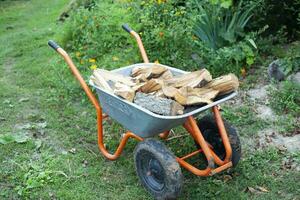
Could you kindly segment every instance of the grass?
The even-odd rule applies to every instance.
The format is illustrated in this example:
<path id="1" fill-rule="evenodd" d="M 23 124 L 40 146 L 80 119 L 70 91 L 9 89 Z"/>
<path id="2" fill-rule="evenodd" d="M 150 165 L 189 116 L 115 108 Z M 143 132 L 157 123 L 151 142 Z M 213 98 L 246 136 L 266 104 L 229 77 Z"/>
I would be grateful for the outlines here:
<path id="1" fill-rule="evenodd" d="M 67 0 L 42 0 L 20 1 L 0 1 L 0 75 L 0 134 L 25 134 L 29 139 L 23 143 L 15 142 L 0 146 L 0 199 L 140 199 L 151 199 L 148 194 L 141 186 L 135 173 L 132 153 L 136 142 L 130 141 L 119 160 L 114 162 L 108 161 L 98 152 L 96 141 L 96 129 L 95 112 L 80 88 L 72 78 L 64 63 L 46 44 L 48 39 L 59 38 L 64 30 L 55 20 L 68 2 Z M 296 159 L 299 164 L 299 154 L 285 154 L 275 149 L 270 148 L 265 150 L 246 151 L 240 163 L 234 171 L 222 173 L 213 177 L 205 178 L 195 176 L 184 170 L 185 178 L 182 199 L 201 199 L 205 198 L 218 199 L 274 199 L 278 198 L 289 199 L 297 199 L 300 194 L 299 173 L 282 167 L 282 161 L 285 157 Z M 246 137 L 250 133 L 254 136 L 258 130 L 271 125 L 264 121 L 257 119 L 251 111 L 251 104 L 235 108 L 226 107 L 223 115 L 239 128 L 242 137 Z M 110 149 L 115 149 L 123 130 L 116 122 L 104 124 L 106 144 Z M 189 150 L 193 147 L 193 142 L 187 137 L 167 142 L 169 146 L 179 154 Z M 269 192 L 255 193 L 247 192 L 247 187 L 266 187 Z M 180 133 L 183 129 L 175 129 L 176 133 Z M 228 175 L 233 178 L 228 180 Z"/>

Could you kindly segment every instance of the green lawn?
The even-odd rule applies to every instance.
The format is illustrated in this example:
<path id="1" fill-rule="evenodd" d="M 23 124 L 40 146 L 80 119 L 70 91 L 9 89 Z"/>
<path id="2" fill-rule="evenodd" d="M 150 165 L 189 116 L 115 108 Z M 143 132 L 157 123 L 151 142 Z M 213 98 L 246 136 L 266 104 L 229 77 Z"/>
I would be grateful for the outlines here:
<path id="1" fill-rule="evenodd" d="M 67 84 L 71 77 L 66 65 L 57 54 L 47 46 L 47 40 L 52 39 L 59 39 L 64 29 L 55 21 L 69 0 L 21 0 L 17 1 L 0 1 L 0 131 L 0 135 L 7 134 L 20 135 L 26 138 L 24 143 L 13 142 L 5 145 L 0 144 L 0 199 L 152 199 L 142 187 L 135 173 L 132 153 L 136 142 L 130 141 L 120 158 L 113 162 L 105 160 L 98 150 L 96 139 L 96 129 L 95 112 L 80 88 L 74 80 Z M 294 159 L 299 163 L 299 154 L 287 154 L 273 148 L 268 148 L 264 150 L 252 150 L 245 145 L 243 157 L 236 169 L 208 178 L 196 177 L 183 169 L 185 178 L 182 199 L 202 199 L 206 198 L 217 199 L 299 199 L 300 193 L 300 177 L 299 172 L 281 167 L 283 159 L 287 157 Z M 254 137 L 257 131 L 273 124 L 256 118 L 251 112 L 251 105 L 245 104 L 244 106 L 226 109 L 225 116 L 237 126 L 241 137 Z M 105 137 L 108 148 L 115 149 L 121 135 L 125 131 L 116 122 L 105 123 Z M 167 142 L 169 147 L 179 154 L 193 149 L 193 141 L 185 137 Z M 254 193 L 247 191 L 247 187 L 255 188 L 258 186 L 266 188 L 268 192 Z M 181 134 L 182 129 L 175 129 L 176 134 Z"/>

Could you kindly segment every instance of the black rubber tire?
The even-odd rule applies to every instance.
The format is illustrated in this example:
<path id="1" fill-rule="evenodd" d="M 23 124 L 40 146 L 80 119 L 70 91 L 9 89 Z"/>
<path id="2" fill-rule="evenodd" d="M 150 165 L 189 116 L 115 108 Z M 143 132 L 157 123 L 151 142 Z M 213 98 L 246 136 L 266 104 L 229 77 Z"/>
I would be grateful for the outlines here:
<path id="1" fill-rule="evenodd" d="M 179 164 L 176 160 L 176 157 L 167 148 L 164 144 L 159 141 L 152 139 L 147 139 L 139 143 L 136 147 L 134 153 L 134 158 L 136 171 L 139 178 L 142 184 L 151 195 L 156 199 L 176 199 L 180 194 L 183 182 L 183 176 Z"/>
<path id="2" fill-rule="evenodd" d="M 223 145 L 221 137 L 220 138 L 218 127 L 215 120 L 214 116 L 210 115 L 207 115 L 197 121 L 198 126 L 206 141 L 213 146 L 215 153 L 222 159 L 224 159 L 226 154 L 224 145 Z M 239 137 L 237 132 L 235 128 L 228 123 L 227 121 L 223 120 L 226 131 L 228 135 L 229 139 L 232 149 L 232 163 L 234 168 L 238 163 L 241 157 L 241 146 Z M 196 143 L 197 149 L 200 146 Z"/>

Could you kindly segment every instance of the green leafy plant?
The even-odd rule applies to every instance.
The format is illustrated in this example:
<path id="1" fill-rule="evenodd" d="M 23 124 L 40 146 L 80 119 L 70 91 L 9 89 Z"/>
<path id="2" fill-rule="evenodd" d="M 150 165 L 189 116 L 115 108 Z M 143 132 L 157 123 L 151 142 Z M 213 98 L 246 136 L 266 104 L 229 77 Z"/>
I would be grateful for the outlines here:
<path id="1" fill-rule="evenodd" d="M 252 30 L 256 30 L 267 25 L 270 27 L 263 33 L 263 36 L 275 36 L 271 41 L 280 43 L 283 37 L 289 40 L 296 40 L 300 38 L 300 0 L 286 0 L 282 1 L 274 0 L 252 0 L 250 1 L 244 1 L 242 5 L 257 5 L 253 11 L 253 16 L 252 20 L 248 23 L 248 29 Z M 279 38 L 277 34 L 281 32 L 280 36 Z M 242 0 L 236 0 L 236 2 L 240 2 Z"/>
<path id="2" fill-rule="evenodd" d="M 194 64 L 191 58 L 193 42 L 193 38 L 191 29 L 192 25 L 190 18 L 191 9 L 191 5 L 190 1 L 174 0 L 161 1 L 153 0 L 147 1 L 135 1 L 129 5 L 138 20 L 141 28 L 137 30 L 141 35 L 150 60 L 153 61 L 158 60 L 162 63 L 186 69 Z"/>
<path id="3" fill-rule="evenodd" d="M 271 98 L 271 104 L 272 108 L 276 110 L 279 114 L 286 113 L 290 113 L 294 115 L 299 115 L 300 109 L 300 84 L 289 81 L 285 81 L 284 83 L 283 81 L 282 87 L 278 87 L 274 86 L 270 91 L 270 93 L 273 98 Z"/>
<path id="4" fill-rule="evenodd" d="M 199 15 L 198 19 L 195 24 L 194 31 L 195 34 L 206 46 L 215 50 L 222 47 L 230 45 L 238 41 L 238 39 L 245 36 L 244 29 L 251 17 L 251 13 L 254 7 L 254 6 L 249 7 L 244 10 L 241 7 L 241 3 L 236 9 L 230 8 L 232 9 L 225 8 L 217 4 L 209 4 L 203 5 L 198 2 Z"/>

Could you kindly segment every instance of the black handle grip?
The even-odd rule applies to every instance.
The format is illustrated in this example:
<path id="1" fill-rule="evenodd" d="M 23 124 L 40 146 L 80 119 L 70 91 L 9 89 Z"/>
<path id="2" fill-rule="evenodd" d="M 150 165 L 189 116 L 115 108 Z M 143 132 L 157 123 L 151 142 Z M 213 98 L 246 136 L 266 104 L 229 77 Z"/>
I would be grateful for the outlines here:
<path id="1" fill-rule="evenodd" d="M 55 44 L 57 43 L 52 40 L 49 40 L 48 43 L 48 45 L 54 49 L 56 52 L 58 48 L 59 48 L 61 47 L 57 44 Z"/>
<path id="2" fill-rule="evenodd" d="M 133 30 L 129 27 L 129 25 L 128 24 L 124 24 L 123 23 L 122 28 L 129 33 Z"/>

